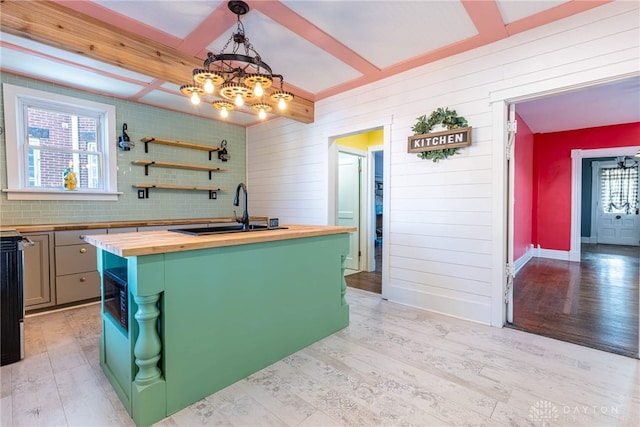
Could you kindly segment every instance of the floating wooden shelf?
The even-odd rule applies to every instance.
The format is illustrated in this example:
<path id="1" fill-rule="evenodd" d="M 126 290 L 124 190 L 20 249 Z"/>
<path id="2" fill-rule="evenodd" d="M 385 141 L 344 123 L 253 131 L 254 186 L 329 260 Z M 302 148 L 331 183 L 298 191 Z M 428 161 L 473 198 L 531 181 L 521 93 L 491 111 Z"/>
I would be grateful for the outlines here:
<path id="1" fill-rule="evenodd" d="M 214 187 L 187 186 L 183 185 L 156 184 L 155 184 L 135 184 L 131 187 L 144 190 L 144 198 L 149 198 L 149 189 L 153 188 L 156 189 L 170 189 L 179 190 L 202 191 L 209 191 L 209 199 L 216 199 L 218 190 L 225 193 L 226 189 Z"/>
<path id="2" fill-rule="evenodd" d="M 183 169 L 203 171 L 209 172 L 209 179 L 212 180 L 212 172 L 216 172 L 227 171 L 228 169 L 224 168 L 204 166 L 189 164 L 178 163 L 170 162 L 154 161 L 146 160 L 136 160 L 131 163 L 135 165 L 140 165 L 145 167 L 145 175 L 149 175 L 149 166 Z"/>
<path id="3" fill-rule="evenodd" d="M 145 144 L 145 153 L 148 153 L 148 145 L 149 143 L 179 147 L 198 150 L 205 151 L 209 152 L 209 160 L 212 160 L 211 152 L 216 152 L 220 150 L 220 148 L 207 145 L 193 143 L 161 138 L 149 137 L 145 137 L 140 140 Z"/>

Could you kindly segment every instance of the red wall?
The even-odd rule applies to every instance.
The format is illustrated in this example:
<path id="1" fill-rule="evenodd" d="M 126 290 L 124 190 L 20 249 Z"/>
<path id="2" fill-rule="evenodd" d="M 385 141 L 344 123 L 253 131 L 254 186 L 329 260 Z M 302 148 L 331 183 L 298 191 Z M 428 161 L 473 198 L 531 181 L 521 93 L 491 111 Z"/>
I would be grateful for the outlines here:
<path id="1" fill-rule="evenodd" d="M 515 143 L 514 152 L 515 156 L 514 171 L 514 191 L 515 195 L 514 216 L 514 260 L 518 259 L 524 255 L 532 242 L 533 189 L 533 160 L 534 136 L 529 128 L 524 121 L 516 114 L 518 126 Z"/>
<path id="2" fill-rule="evenodd" d="M 534 218 L 532 231 L 533 235 L 533 243 L 544 249 L 570 250 L 571 215 L 571 149 L 588 149 L 605 148 L 640 145 L 640 122 L 620 125 L 582 129 L 578 130 L 534 135 L 533 164 L 534 177 L 533 188 L 533 206 Z"/>

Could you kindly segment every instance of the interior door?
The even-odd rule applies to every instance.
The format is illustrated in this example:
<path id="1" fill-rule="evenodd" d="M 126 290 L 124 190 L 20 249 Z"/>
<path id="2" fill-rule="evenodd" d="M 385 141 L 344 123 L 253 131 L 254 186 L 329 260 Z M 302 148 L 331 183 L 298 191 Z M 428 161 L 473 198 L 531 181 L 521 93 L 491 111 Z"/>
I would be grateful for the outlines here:
<path id="1" fill-rule="evenodd" d="M 360 165 L 361 159 L 359 156 L 343 152 L 339 152 L 338 193 L 338 225 L 343 226 L 357 227 L 358 231 L 354 233 L 350 233 L 350 249 L 345 262 L 345 268 L 356 271 L 360 270 L 359 260 L 360 248 L 359 244 L 360 240 Z"/>
<path id="2" fill-rule="evenodd" d="M 598 191 L 593 196 L 596 201 L 596 229 L 597 243 L 638 246 L 640 238 L 640 221 L 638 213 L 638 165 L 633 165 L 623 169 L 615 162 L 598 162 L 597 173 L 598 185 L 593 187 Z"/>

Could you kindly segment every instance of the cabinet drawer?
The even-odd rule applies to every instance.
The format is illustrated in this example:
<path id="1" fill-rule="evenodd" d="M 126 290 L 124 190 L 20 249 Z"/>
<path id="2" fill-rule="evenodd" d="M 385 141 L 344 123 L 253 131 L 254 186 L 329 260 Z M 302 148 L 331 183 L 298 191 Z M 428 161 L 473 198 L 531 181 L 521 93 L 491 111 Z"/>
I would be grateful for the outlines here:
<path id="1" fill-rule="evenodd" d="M 57 247 L 55 249 L 56 276 L 92 271 L 97 269 L 97 261 L 96 248 L 89 244 L 85 244 L 81 245 L 76 245 Z"/>
<path id="2" fill-rule="evenodd" d="M 75 274 L 59 277 L 56 280 L 56 292 L 57 304 L 62 304 L 77 301 L 100 297 L 100 273 L 95 271 L 85 273 Z"/>
<path id="3" fill-rule="evenodd" d="M 91 234 L 106 234 L 108 230 L 104 229 L 87 229 L 83 230 L 77 230 L 59 231 L 55 232 L 55 246 L 75 245 L 84 243 L 84 236 Z"/>

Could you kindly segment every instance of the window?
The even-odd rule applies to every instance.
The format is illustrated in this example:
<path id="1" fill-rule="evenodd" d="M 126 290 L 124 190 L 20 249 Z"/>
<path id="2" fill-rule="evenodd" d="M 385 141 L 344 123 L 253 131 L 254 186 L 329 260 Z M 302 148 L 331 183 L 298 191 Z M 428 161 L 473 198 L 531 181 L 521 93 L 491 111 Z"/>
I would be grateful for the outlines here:
<path id="1" fill-rule="evenodd" d="M 604 213 L 634 215 L 638 207 L 638 165 L 629 167 L 601 168 L 601 205 Z"/>
<path id="2" fill-rule="evenodd" d="M 116 141 L 115 122 L 115 108 L 110 105 L 4 84 L 7 162 L 8 200 L 117 200 L 117 185 L 116 144 L 109 141 Z M 71 191 L 64 188 L 64 174 L 69 171 L 75 172 L 77 187 Z"/>

